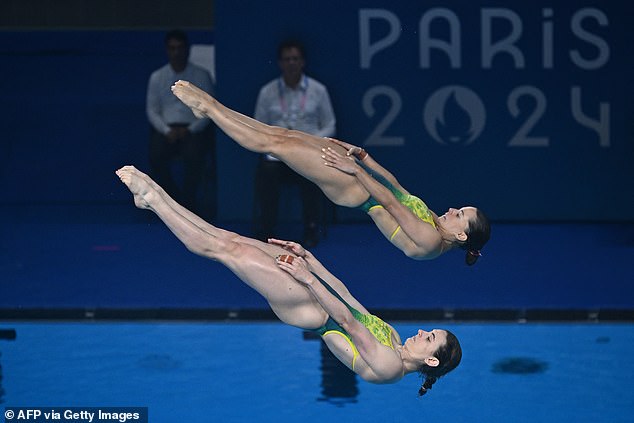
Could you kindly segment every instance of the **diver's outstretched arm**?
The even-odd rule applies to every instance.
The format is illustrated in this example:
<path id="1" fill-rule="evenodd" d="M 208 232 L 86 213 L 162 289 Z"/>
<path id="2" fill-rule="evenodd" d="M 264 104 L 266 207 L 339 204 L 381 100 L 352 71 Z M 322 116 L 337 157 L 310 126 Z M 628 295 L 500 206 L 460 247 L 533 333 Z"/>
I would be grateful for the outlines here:
<path id="1" fill-rule="evenodd" d="M 279 246 L 296 256 L 304 259 L 308 267 L 308 270 L 321 278 L 333 288 L 343 298 L 352 306 L 362 313 L 368 314 L 368 312 L 362 304 L 357 299 L 353 297 L 344 283 L 333 274 L 309 251 L 303 248 L 300 244 L 295 242 L 275 239 L 269 239 L 269 243 Z"/>
<path id="2" fill-rule="evenodd" d="M 370 211 L 377 226 L 386 237 L 403 251 L 407 255 L 413 258 L 433 258 L 440 254 L 440 248 L 442 240 L 438 232 L 434 227 L 423 221 L 404 205 L 399 200 L 392 191 L 370 174 L 352 157 L 343 155 L 331 149 L 327 148 L 322 150 L 322 156 L 327 166 L 336 168 L 355 177 L 364 188 L 383 208 L 388 214 Z M 401 238 L 400 245 L 394 238 L 397 232 L 402 230 L 406 237 Z M 406 191 L 402 193 L 407 195 Z"/>
<path id="3" fill-rule="evenodd" d="M 361 322 L 354 317 L 351 311 L 341 300 L 334 296 L 314 274 L 308 271 L 307 264 L 303 258 L 298 257 L 293 260 L 278 260 L 278 266 L 289 273 L 299 282 L 308 288 L 310 292 L 330 317 L 334 320 L 349 334 L 361 356 L 369 368 L 370 372 L 365 374 L 363 378 L 380 380 L 384 382 L 393 382 L 403 377 L 403 364 L 399 355 L 394 353 L 394 350 L 380 343 Z"/>
<path id="4" fill-rule="evenodd" d="M 355 158 L 366 167 L 384 178 L 400 191 L 407 194 L 407 192 L 404 187 L 400 184 L 394 175 L 378 163 L 367 151 L 360 147 L 335 138 L 327 138 L 334 143 L 343 147 L 347 150 L 347 155 Z"/>

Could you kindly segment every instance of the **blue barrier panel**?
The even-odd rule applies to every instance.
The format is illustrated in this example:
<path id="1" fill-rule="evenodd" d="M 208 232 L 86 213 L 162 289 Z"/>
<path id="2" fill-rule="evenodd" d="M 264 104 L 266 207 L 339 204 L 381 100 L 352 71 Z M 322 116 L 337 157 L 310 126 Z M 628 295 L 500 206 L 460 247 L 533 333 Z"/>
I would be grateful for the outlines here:
<path id="1" fill-rule="evenodd" d="M 164 31 L 8 31 L 0 33 L 0 66 L 4 72 L 0 83 L 3 132 L 0 142 L 0 204 L 97 204 L 128 201 L 130 196 L 117 180 L 114 171 L 123 164 L 134 164 L 147 171 L 147 158 L 149 125 L 145 113 L 145 96 L 150 73 L 167 62 L 164 47 Z M 213 32 L 193 31 L 189 33 L 191 44 L 213 44 Z"/>
<path id="2" fill-rule="evenodd" d="M 302 39 L 307 47 L 307 72 L 329 86 L 338 121 L 338 137 L 365 147 L 413 192 L 421 196 L 434 211 L 443 212 L 447 207 L 475 204 L 496 220 L 576 220 L 621 221 L 634 219 L 634 180 L 631 97 L 634 93 L 629 75 L 634 67 L 631 50 L 634 34 L 629 28 L 633 5 L 612 0 L 590 7 L 580 2 L 506 2 L 502 5 L 467 1 L 424 2 L 346 1 L 325 1 L 302 4 L 282 0 L 270 2 L 217 2 L 216 26 L 218 93 L 221 102 L 244 113 L 252 115 L 259 86 L 278 74 L 275 54 L 278 41 L 290 36 Z M 220 217 L 251 217 L 251 188 L 256 156 L 221 138 L 218 144 L 220 163 L 220 181 L 220 198 L 235 197 L 231 202 L 220 201 Z"/>

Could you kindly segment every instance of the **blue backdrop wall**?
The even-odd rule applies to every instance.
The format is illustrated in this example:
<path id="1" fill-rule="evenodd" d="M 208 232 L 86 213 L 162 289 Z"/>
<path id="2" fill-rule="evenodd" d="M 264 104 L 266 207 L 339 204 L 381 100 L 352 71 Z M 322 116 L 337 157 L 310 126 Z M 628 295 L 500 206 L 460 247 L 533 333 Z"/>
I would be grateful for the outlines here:
<path id="1" fill-rule="evenodd" d="M 304 40 L 308 51 L 307 72 L 328 85 L 338 120 L 338 137 L 368 148 L 380 162 L 393 171 L 410 191 L 421 195 L 433 210 L 442 211 L 449 207 L 475 203 L 497 220 L 631 220 L 634 216 L 634 144 L 632 123 L 632 45 L 634 33 L 628 28 L 633 5 L 609 0 L 590 7 L 585 2 L 546 2 L 398 1 L 344 1 L 296 2 L 281 0 L 273 2 L 217 2 L 217 69 L 220 101 L 247 114 L 252 113 L 259 86 L 278 74 L 274 51 L 279 40 L 291 36 Z M 246 169 L 243 179 L 235 177 L 220 185 L 222 198 L 250 186 L 256 156 L 241 150 L 229 142 L 219 142 L 220 175 L 234 174 L 236 169 Z M 250 194 L 220 205 L 221 216 L 250 210 Z"/>
<path id="2" fill-rule="evenodd" d="M 470 202 L 483 207 L 495 221 L 629 221 L 624 225 L 496 225 L 484 259 L 474 269 L 461 266 L 458 252 L 423 265 L 406 258 L 368 225 L 343 225 L 333 228 L 317 252 L 371 307 L 545 307 L 632 308 L 632 224 L 634 220 L 634 147 L 632 123 L 632 32 L 628 25 L 633 6 L 610 0 L 592 6 L 513 2 L 483 5 L 465 1 L 424 2 L 320 1 L 319 5 L 278 0 L 269 3 L 216 1 L 216 31 L 189 32 L 193 44 L 215 44 L 219 98 L 226 104 L 250 115 L 260 86 L 278 74 L 274 51 L 280 39 L 291 36 L 303 39 L 308 49 L 308 72 L 329 86 L 338 119 L 338 136 L 366 147 L 436 211 Z M 133 207 L 129 193 L 112 172 L 127 162 L 147 170 L 147 122 L 144 111 L 147 79 L 151 71 L 164 63 L 163 31 L 0 31 L 0 118 L 3 126 L 0 138 L 0 270 L 0 307 L 228 307 L 265 306 L 259 296 L 234 282 L 219 295 L 214 282 L 234 279 L 225 268 L 188 253 L 162 225 L 136 225 L 145 215 Z M 250 220 L 253 174 L 257 157 L 222 136 L 218 138 L 219 218 L 242 221 Z M 95 205 L 130 225 L 88 224 L 75 213 L 61 217 L 72 225 L 39 225 L 60 217 L 46 213 L 29 214 L 22 205 Z M 442 290 L 431 295 L 418 293 L 420 282 L 442 282 Z M 384 282 L 393 280 L 395 268 L 401 281 L 386 295 Z M 340 218 L 369 220 L 349 210 L 339 210 Z M 381 263 L 360 268 L 349 263 Z M 16 223 L 13 210 L 25 215 Z"/>
<path id="3" fill-rule="evenodd" d="M 632 122 L 632 46 L 634 35 L 629 26 L 633 5 L 610 0 L 589 7 L 586 3 L 505 2 L 500 4 L 460 1 L 429 2 L 333 1 L 302 3 L 279 0 L 272 2 L 216 2 L 216 32 L 191 32 L 192 43 L 215 43 L 219 99 L 235 109 L 251 115 L 259 87 L 278 73 L 274 52 L 280 39 L 291 36 L 304 40 L 308 50 L 308 72 L 329 86 L 338 120 L 338 137 L 366 147 L 436 211 L 469 203 L 481 206 L 495 220 L 564 220 L 631 221 L 634 217 L 634 146 Z M 3 134 L 0 143 L 0 204 L 60 204 L 129 202 L 128 195 L 113 177 L 112 171 L 126 162 L 147 169 L 147 122 L 143 111 L 148 73 L 165 62 L 161 31 L 96 31 L 30 32 L 0 32 L 0 55 Z M 253 171 L 257 155 L 242 150 L 222 136 L 218 139 L 220 219 L 250 220 Z M 342 210 L 340 218 L 358 216 Z"/>
<path id="4" fill-rule="evenodd" d="M 147 171 L 148 122 L 145 113 L 145 96 L 150 73 L 167 62 L 164 47 L 164 31 L 22 31 L 18 32 L 0 32 L 0 65 L 3 77 L 0 83 L 3 130 L 0 147 L 0 177 L 1 205 L 99 204 L 125 201 L 125 191 L 120 189 L 114 170 L 125 164 L 134 164 Z M 213 33 L 209 31 L 194 31 L 189 33 L 191 44 L 213 44 Z"/>

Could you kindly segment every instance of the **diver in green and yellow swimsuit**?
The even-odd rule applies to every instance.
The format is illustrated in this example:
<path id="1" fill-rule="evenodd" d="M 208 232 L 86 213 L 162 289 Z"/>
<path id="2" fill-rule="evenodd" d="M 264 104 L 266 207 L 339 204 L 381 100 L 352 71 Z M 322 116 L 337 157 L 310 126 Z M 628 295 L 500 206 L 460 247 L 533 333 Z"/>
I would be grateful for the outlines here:
<path id="1" fill-rule="evenodd" d="M 332 287 L 317 275 L 313 273 L 314 276 L 325 286 L 327 290 L 344 304 L 350 311 L 355 319 L 365 326 L 375 339 L 382 344 L 394 350 L 394 346 L 392 340 L 392 331 L 391 327 L 377 316 L 370 314 L 365 314 L 360 312 L 346 302 Z M 329 316 L 327 322 L 321 327 L 312 331 L 323 337 L 332 334 L 337 334 L 343 337 L 349 344 L 353 352 L 353 356 L 351 368 L 354 372 L 355 367 L 355 363 L 359 353 L 350 335 L 333 318 Z"/>
<path id="2" fill-rule="evenodd" d="M 361 167 L 371 176 L 384 186 L 389 189 L 396 199 L 407 208 L 422 221 L 427 223 L 436 229 L 436 224 L 432 213 L 424 202 L 419 198 L 410 194 L 404 194 L 391 183 L 382 175 L 360 162 Z M 368 200 L 357 208 L 367 213 L 376 208 L 384 208 L 374 197 L 370 196 Z M 392 233 L 389 238 L 391 242 L 395 236 L 400 230 L 400 224 Z"/>
<path id="3" fill-rule="evenodd" d="M 426 206 L 414 197 L 397 199 L 394 193 L 350 159 L 356 157 L 371 169 L 386 177 L 397 190 L 405 195 L 410 195 L 387 170 L 382 167 L 362 149 L 340 140 L 313 135 L 297 130 L 291 130 L 266 124 L 229 108 L 209 94 L 187 81 L 176 81 L 172 87 L 172 93 L 191 109 L 196 117 L 208 117 L 237 144 L 252 152 L 270 154 L 284 163 L 300 175 L 316 184 L 330 201 L 340 206 L 354 208 L 358 207 L 371 197 L 384 207 L 370 210 L 370 216 L 383 235 L 396 247 L 409 257 L 419 260 L 432 259 L 454 248 L 463 249 L 466 253 L 467 264 L 472 264 L 480 255 L 480 251 L 489 238 L 489 224 L 482 211 L 472 206 L 450 209 L 438 218 L 431 212 L 426 212 Z"/>
<path id="4" fill-rule="evenodd" d="M 403 341 L 395 329 L 370 313 L 348 290 L 343 282 L 326 269 L 314 255 L 295 242 L 270 239 L 266 243 L 216 227 L 180 205 L 147 175 L 132 166 L 123 166 L 116 174 L 134 196 L 134 204 L 140 208 L 150 210 L 158 216 L 189 251 L 214 261 L 230 270 L 247 286 L 259 293 L 282 322 L 304 330 L 317 330 L 333 355 L 366 381 L 376 383 L 393 383 L 402 379 L 406 374 L 418 372 L 426 377 L 420 393 L 426 392 L 437 379 L 455 368 L 461 360 L 461 348 L 457 339 L 449 330 L 435 329 L 427 332 L 422 330 Z M 272 345 L 290 342 L 285 336 L 271 340 Z M 213 281 L 208 289 L 222 289 L 223 281 Z M 248 341 L 257 342 L 256 336 Z M 250 349 L 256 349 L 257 345 L 250 345 Z"/>
<path id="5" fill-rule="evenodd" d="M 322 158 L 327 166 L 335 168 L 348 175 L 353 176 L 366 189 L 368 196 L 356 207 L 369 214 L 383 235 L 394 245 L 411 258 L 419 260 L 432 259 L 456 247 L 465 250 L 465 260 L 468 265 L 474 264 L 481 254 L 480 250 L 489 239 L 490 229 L 488 220 L 482 212 L 474 207 L 451 208 L 440 217 L 432 212 L 420 198 L 410 194 L 401 186 L 393 175 L 375 161 L 362 148 L 337 140 L 332 140 L 336 145 L 347 149 L 345 156 L 335 148 L 328 147 L 322 149 Z"/>

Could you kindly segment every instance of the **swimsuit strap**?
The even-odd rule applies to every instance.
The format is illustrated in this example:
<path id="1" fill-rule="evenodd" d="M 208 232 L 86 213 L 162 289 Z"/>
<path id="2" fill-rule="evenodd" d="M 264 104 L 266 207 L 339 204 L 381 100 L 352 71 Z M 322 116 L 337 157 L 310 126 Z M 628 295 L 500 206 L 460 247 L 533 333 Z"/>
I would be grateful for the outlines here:
<path id="1" fill-rule="evenodd" d="M 327 290 L 346 306 L 351 312 L 355 318 L 356 319 L 358 320 L 358 316 L 359 316 L 363 315 L 357 310 L 346 302 L 334 288 L 333 288 L 325 281 L 320 277 L 317 274 L 313 273 L 314 276 L 325 286 Z"/>

